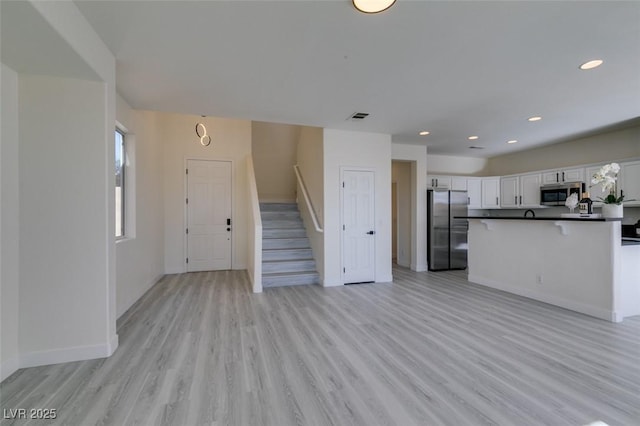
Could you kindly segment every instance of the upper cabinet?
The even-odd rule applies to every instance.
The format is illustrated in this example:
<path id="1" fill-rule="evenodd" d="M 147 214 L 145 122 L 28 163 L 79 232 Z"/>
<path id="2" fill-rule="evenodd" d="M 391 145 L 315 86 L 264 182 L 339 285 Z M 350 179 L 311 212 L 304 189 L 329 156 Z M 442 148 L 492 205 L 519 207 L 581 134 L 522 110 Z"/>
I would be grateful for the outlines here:
<path id="1" fill-rule="evenodd" d="M 427 182 L 428 188 L 433 189 L 450 189 L 452 180 L 452 176 L 428 175 L 427 178 Z"/>
<path id="2" fill-rule="evenodd" d="M 500 203 L 502 208 L 517 208 L 524 207 L 528 208 L 535 207 L 540 207 L 540 198 L 541 174 L 537 173 L 527 174 L 504 177 L 500 179 L 500 189 L 501 199 Z"/>
<path id="3" fill-rule="evenodd" d="M 637 206 L 640 205 L 640 161 L 634 161 L 632 162 L 620 163 L 621 168 L 619 176 L 618 188 L 624 195 L 625 199 L 624 204 Z M 635 200 L 633 201 L 625 201 L 627 200 Z"/>
<path id="4" fill-rule="evenodd" d="M 482 209 L 482 179 L 478 178 L 468 178 L 467 181 L 468 209 Z"/>
<path id="5" fill-rule="evenodd" d="M 491 177 L 489 178 L 482 178 L 481 183 L 482 201 L 480 206 L 484 209 L 493 209 L 500 208 L 500 177 Z"/>
<path id="6" fill-rule="evenodd" d="M 569 182 L 582 182 L 584 179 L 584 168 L 572 168 L 570 169 L 563 169 L 544 172 L 542 175 L 542 184 L 546 185 L 551 184 Z"/>

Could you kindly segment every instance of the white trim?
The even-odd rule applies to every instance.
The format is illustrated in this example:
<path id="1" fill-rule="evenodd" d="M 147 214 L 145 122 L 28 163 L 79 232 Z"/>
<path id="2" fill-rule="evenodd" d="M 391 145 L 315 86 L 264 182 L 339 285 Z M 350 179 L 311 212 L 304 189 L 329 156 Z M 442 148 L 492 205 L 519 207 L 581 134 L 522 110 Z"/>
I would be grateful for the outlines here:
<path id="1" fill-rule="evenodd" d="M 407 268 L 409 268 L 413 269 L 410 265 L 410 263 L 404 262 L 397 260 L 396 262 L 399 266 Z"/>
<path id="2" fill-rule="evenodd" d="M 621 322 L 623 318 L 619 312 L 609 310 L 577 302 L 554 296 L 513 286 L 475 275 L 469 274 L 468 281 L 481 285 L 497 289 L 564 308 L 570 310 L 613 322 Z"/>
<path id="3" fill-rule="evenodd" d="M 8 377 L 17 371 L 20 367 L 19 359 L 17 356 L 10 359 L 0 363 L 0 382 L 4 381 Z"/>
<path id="4" fill-rule="evenodd" d="M 89 360 L 93 359 L 106 358 L 112 355 L 118 347 L 118 335 L 116 334 L 111 338 L 110 343 L 57 349 L 24 353 L 20 358 L 20 368 L 25 368 L 70 362 Z"/>
<path id="5" fill-rule="evenodd" d="M 417 272 L 423 272 L 428 270 L 428 268 L 427 264 L 411 264 L 410 269 Z"/>
<path id="6" fill-rule="evenodd" d="M 166 275 L 181 274 L 186 272 L 186 270 L 182 268 L 179 268 L 175 267 L 173 268 L 166 268 L 164 274 Z"/>

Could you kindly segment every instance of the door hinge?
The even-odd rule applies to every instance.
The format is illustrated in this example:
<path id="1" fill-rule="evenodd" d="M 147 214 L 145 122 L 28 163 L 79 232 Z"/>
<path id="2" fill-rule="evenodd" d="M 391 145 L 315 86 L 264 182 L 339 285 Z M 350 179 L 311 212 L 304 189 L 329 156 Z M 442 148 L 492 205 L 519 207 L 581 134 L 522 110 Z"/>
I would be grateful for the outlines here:
<path id="1" fill-rule="evenodd" d="M 188 167 L 186 170 L 186 174 L 188 175 Z"/>
<path id="2" fill-rule="evenodd" d="M 188 227 L 186 230 L 186 233 L 188 236 L 189 232 Z"/>
<path id="3" fill-rule="evenodd" d="M 188 198 L 186 198 L 186 204 L 188 204 Z"/>
<path id="4" fill-rule="evenodd" d="M 343 230 L 345 230 L 345 225 L 343 223 Z"/>
<path id="5" fill-rule="evenodd" d="M 342 182 L 342 186 L 344 189 L 345 185 L 345 182 Z"/>
<path id="6" fill-rule="evenodd" d="M 189 258 L 186 258 L 186 262 L 188 265 L 189 261 Z"/>
<path id="7" fill-rule="evenodd" d="M 346 268 L 343 268 L 343 273 L 346 273 Z"/>

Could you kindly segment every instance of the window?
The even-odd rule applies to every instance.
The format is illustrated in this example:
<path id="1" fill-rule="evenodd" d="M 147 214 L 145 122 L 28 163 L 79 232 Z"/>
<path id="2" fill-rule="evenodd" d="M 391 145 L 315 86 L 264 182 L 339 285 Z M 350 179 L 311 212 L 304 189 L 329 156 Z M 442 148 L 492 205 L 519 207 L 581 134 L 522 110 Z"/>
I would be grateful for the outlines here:
<path id="1" fill-rule="evenodd" d="M 124 134 L 116 128 L 115 135 L 115 234 L 116 238 L 124 238 L 125 222 L 125 152 L 126 154 Z"/>

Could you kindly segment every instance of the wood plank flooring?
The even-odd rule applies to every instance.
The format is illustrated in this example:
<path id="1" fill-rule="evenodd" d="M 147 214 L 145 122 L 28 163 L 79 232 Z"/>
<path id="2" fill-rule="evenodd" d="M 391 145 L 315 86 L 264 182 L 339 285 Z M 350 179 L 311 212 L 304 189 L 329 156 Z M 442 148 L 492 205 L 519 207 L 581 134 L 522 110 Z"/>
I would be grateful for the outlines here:
<path id="1" fill-rule="evenodd" d="M 581 425 L 600 420 L 612 425 L 640 425 L 640 316 L 614 324 L 513 295 L 468 283 L 464 272 L 417 273 L 396 266 L 393 283 L 357 285 L 324 289 L 315 285 L 269 289 L 262 294 L 252 295 L 245 271 L 206 272 L 166 276 L 118 321 L 120 347 L 111 358 L 19 370 L 0 385 L 0 408 L 56 408 L 58 417 L 54 422 L 1 419 L 0 424 L 129 425 L 513 425 Z"/>

